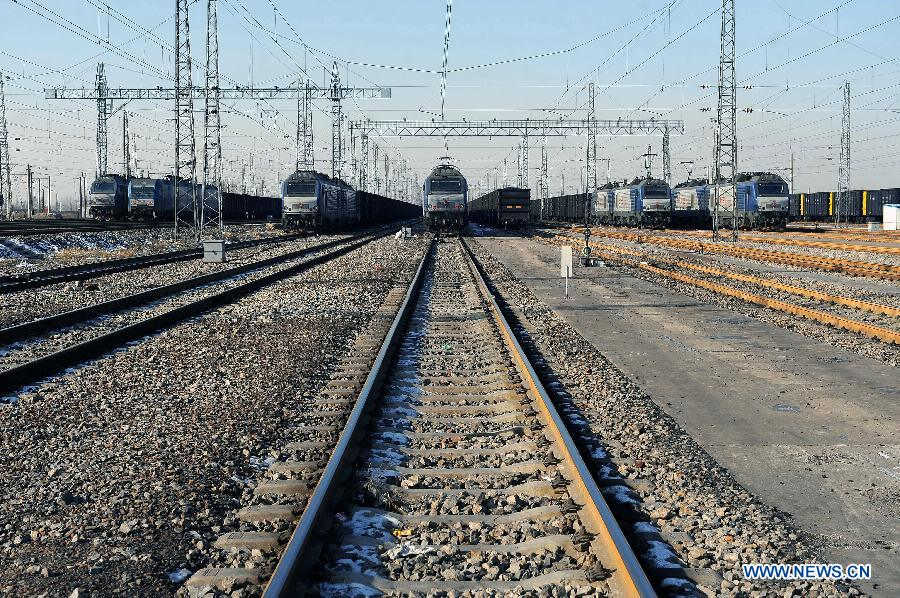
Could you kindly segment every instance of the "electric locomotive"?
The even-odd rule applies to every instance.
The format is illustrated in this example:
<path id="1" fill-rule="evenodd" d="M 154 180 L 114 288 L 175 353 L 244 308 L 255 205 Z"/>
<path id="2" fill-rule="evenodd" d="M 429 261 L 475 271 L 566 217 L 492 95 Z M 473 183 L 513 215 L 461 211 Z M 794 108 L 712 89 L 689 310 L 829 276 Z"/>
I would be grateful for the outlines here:
<path id="1" fill-rule="evenodd" d="M 784 227 L 787 221 L 790 205 L 787 182 L 777 174 L 762 172 L 750 172 L 736 175 L 737 205 L 737 223 L 739 228 Z M 724 226 L 731 226 L 735 216 L 733 209 L 734 196 L 732 187 L 727 184 L 707 185 L 710 219 L 715 218 L 717 198 L 718 196 L 718 216 L 720 224 Z"/>
<path id="2" fill-rule="evenodd" d="M 599 222 L 620 225 L 662 227 L 669 226 L 671 219 L 671 189 L 665 181 L 649 178 L 637 178 L 627 185 L 621 187 L 609 188 L 605 190 L 607 200 L 605 205 L 595 201 L 595 217 Z M 601 210 L 597 211 L 598 206 Z"/>
<path id="3" fill-rule="evenodd" d="M 361 219 L 356 190 L 344 181 L 312 170 L 298 170 L 282 182 L 282 223 L 287 227 L 296 227 L 300 226 L 317 230 L 340 228 L 357 225 Z"/>
<path id="4" fill-rule="evenodd" d="M 128 212 L 128 186 L 125 177 L 115 174 L 108 174 L 96 178 L 91 185 L 88 195 L 87 212 L 89 217 L 102 220 L 113 219 L 123 219 Z"/>
<path id="5" fill-rule="evenodd" d="M 146 178 L 132 178 L 128 184 L 128 220 L 152 220 L 154 217 L 154 201 L 156 189 L 156 183 L 158 179 Z"/>
<path id="6" fill-rule="evenodd" d="M 467 181 L 456 167 L 448 164 L 442 164 L 435 167 L 425 181 L 423 187 L 423 215 L 426 228 L 430 230 L 446 229 L 451 230 L 459 230 L 466 224 L 468 204 L 468 190 Z"/>

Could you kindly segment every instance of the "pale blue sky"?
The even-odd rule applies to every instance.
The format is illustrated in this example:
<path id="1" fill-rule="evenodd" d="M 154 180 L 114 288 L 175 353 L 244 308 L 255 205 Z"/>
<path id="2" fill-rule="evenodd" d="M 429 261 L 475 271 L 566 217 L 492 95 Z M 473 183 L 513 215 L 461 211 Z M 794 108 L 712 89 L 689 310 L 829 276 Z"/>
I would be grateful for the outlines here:
<path id="1" fill-rule="evenodd" d="M 673 179 L 686 178 L 681 161 L 695 161 L 694 174 L 701 174 L 711 155 L 709 117 L 715 114 L 715 97 L 702 85 L 716 85 L 720 20 L 716 0 L 610 2 L 456 1 L 453 5 L 449 69 L 566 48 L 607 33 L 573 51 L 545 58 L 448 74 L 447 118 L 539 118 L 546 107 L 580 108 L 586 103 L 583 85 L 591 79 L 597 85 L 599 116 L 651 116 L 640 108 L 686 120 L 686 135 L 672 139 Z M 737 0 L 738 81 L 755 87 L 739 90 L 739 111 L 740 169 L 747 170 L 786 168 L 794 150 L 797 189 L 825 189 L 834 186 L 840 115 L 840 84 L 848 78 L 853 92 L 853 187 L 900 186 L 900 114 L 897 39 L 900 32 L 900 3 L 868 0 L 831 1 Z M 7 74 L 8 111 L 16 165 L 27 163 L 66 182 L 79 171 L 94 172 L 95 107 L 88 102 L 48 104 L 41 91 L 47 85 L 92 86 L 97 60 L 105 60 L 111 86 L 172 86 L 154 70 L 171 73 L 172 55 L 107 14 L 100 0 L 1 0 L 0 66 Z M 291 82 L 303 66 L 319 82 L 329 53 L 343 60 L 437 71 L 441 68 L 445 7 L 444 1 L 321 2 L 274 0 L 219 0 L 222 84 L 237 83 L 264 85 Z M 253 156 L 255 176 L 265 178 L 269 189 L 293 167 L 294 102 L 274 102 L 279 114 L 273 117 L 269 106 L 245 101 L 235 105 L 265 126 L 236 114 L 225 114 L 225 153 L 231 177 Z M 344 64 L 341 71 L 353 84 L 411 85 L 394 89 L 392 100 L 362 100 L 344 103 L 351 118 L 431 118 L 418 110 L 440 111 L 439 75 Z M 171 169 L 172 106 L 147 102 L 131 104 L 139 167 L 161 171 Z M 515 181 L 515 139 L 450 140 L 450 153 L 473 183 L 508 158 L 510 181 Z M 660 138 L 600 138 L 600 154 L 611 158 L 612 178 L 633 177 L 642 170 L 642 155 L 650 143 L 658 154 Z M 112 2 L 108 4 L 172 44 L 174 1 Z M 578 179 L 584 139 L 550 139 L 551 192 L 558 193 L 563 173 L 570 192 Z M 440 139 L 384 140 L 382 144 L 407 158 L 420 180 L 444 151 Z M 129 54 L 118 56 L 25 8 L 45 6 L 92 36 L 99 34 Z M 197 64 L 204 62 L 206 0 L 198 0 L 191 7 L 192 52 Z M 324 102 L 315 117 L 318 169 L 329 172 L 330 124 Z M 111 123 L 110 164 L 121 161 L 121 121 L 118 114 Z M 530 162 L 533 187 L 539 163 L 539 139 L 533 139 Z M 294 31 L 321 52 L 305 52 Z M 201 69 L 193 76 L 202 83 Z"/>

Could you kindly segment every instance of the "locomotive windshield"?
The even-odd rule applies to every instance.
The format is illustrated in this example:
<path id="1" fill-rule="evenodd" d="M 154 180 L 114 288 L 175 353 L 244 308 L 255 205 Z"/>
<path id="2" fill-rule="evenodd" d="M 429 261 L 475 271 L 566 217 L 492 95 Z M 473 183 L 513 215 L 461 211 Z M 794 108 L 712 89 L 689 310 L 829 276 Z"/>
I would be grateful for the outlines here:
<path id="1" fill-rule="evenodd" d="M 315 182 L 297 181 L 290 181 L 286 183 L 286 195 L 315 195 Z"/>
<path id="2" fill-rule="evenodd" d="M 461 181 L 457 180 L 431 180 L 430 189 L 433 192 L 460 193 L 462 189 Z"/>
<path id="3" fill-rule="evenodd" d="M 109 179 L 102 179 L 94 181 L 91 187 L 91 193 L 115 193 L 115 184 L 113 180 Z"/>
<path id="4" fill-rule="evenodd" d="M 758 186 L 760 195 L 782 195 L 787 194 L 787 185 L 782 183 L 760 183 Z"/>
<path id="5" fill-rule="evenodd" d="M 652 198 L 667 198 L 669 194 L 668 190 L 665 186 L 655 185 L 645 185 L 645 196 Z"/>
<path id="6" fill-rule="evenodd" d="M 131 190 L 132 198 L 149 199 L 153 197 L 155 185 L 152 183 L 142 183 L 140 184 L 132 183 Z"/>

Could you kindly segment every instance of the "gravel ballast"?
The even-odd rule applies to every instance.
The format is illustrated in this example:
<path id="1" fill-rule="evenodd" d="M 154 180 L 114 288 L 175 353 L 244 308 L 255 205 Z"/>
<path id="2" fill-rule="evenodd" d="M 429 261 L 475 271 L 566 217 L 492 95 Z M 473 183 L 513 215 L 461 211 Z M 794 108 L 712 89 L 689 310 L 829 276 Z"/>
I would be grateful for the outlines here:
<path id="1" fill-rule="evenodd" d="M 105 259 L 123 258 L 191 248 L 195 246 L 194 238 L 183 234 L 178 241 L 174 241 L 172 228 L 143 228 L 136 230 L 122 230 L 91 232 L 69 232 L 44 235 L 12 236 L 0 237 L 0 275 L 8 275 L 87 263 Z M 272 225 L 229 225 L 224 228 L 227 241 L 238 241 L 279 235 L 284 233 Z"/>
<path id="2" fill-rule="evenodd" d="M 63 282 L 10 293 L 0 294 L 0 328 L 30 320 L 57 314 L 88 305 L 93 305 L 159 286 L 283 254 L 346 237 L 348 235 L 330 235 L 315 237 L 308 237 L 271 244 L 232 250 L 226 253 L 227 263 L 206 263 L 199 258 L 109 274 L 81 281 Z"/>
<path id="3" fill-rule="evenodd" d="M 824 341 L 863 356 L 895 367 L 900 365 L 900 347 L 853 332 L 821 324 L 815 321 L 753 304 L 624 264 L 616 265 L 628 271 L 629 275 L 660 285 L 702 302 L 720 306 L 801 334 L 810 338 Z M 873 302 L 892 307 L 898 307 L 897 282 L 867 279 L 868 291 L 855 290 L 849 276 L 837 273 L 821 273 L 821 281 L 802 279 L 790 272 L 773 273 L 754 270 L 751 260 L 736 260 L 724 264 L 716 254 L 678 254 L 677 259 L 739 273 L 772 278 L 779 282 L 844 297 Z M 754 294 L 777 299 L 806 308 L 896 331 L 896 318 L 764 288 L 753 284 L 685 269 L 674 269 L 694 278 L 705 279 Z M 673 251 L 646 245 L 608 243 L 645 252 L 653 263 L 652 256 L 673 257 Z M 668 268 L 667 264 L 659 262 L 658 267 Z"/>
<path id="4" fill-rule="evenodd" d="M 366 324 L 390 287 L 409 280 L 415 267 L 415 240 L 402 243 L 387 237 L 291 279 L 269 286 L 242 300 L 134 344 L 20 395 L 17 403 L 0 406 L 3 450 L 8 459 L 1 476 L 8 498 L 0 507 L 0 551 L 6 564 L 0 576 L 0 593 L 11 595 L 67 595 L 78 588 L 81 595 L 170 595 L 201 562 L 200 553 L 218 534 L 225 514 L 234 508 L 268 447 L 276 443 L 295 417 L 297 397 L 314 392 L 327 380 L 327 369 L 345 350 L 347 339 Z"/>
<path id="5" fill-rule="evenodd" d="M 745 489 L 640 389 L 506 269 L 476 242 L 471 245 L 506 305 L 515 306 L 514 313 L 523 329 L 519 333 L 533 343 L 541 361 L 545 360 L 561 383 L 562 395 L 570 399 L 573 411 L 564 410 L 570 419 L 582 420 L 602 447 L 596 454 L 608 459 L 629 486 L 628 492 L 607 492 L 609 502 L 640 500 L 640 511 L 671 543 L 680 561 L 690 568 L 704 571 L 699 586 L 718 596 L 824 596 L 858 594 L 858 589 L 839 582 L 764 582 L 743 580 L 740 563 L 821 562 L 817 544 L 792 524 L 786 515 L 768 506 Z M 600 478 L 610 474 L 600 460 L 593 464 Z M 637 523 L 631 533 L 637 532 L 644 523 Z"/>

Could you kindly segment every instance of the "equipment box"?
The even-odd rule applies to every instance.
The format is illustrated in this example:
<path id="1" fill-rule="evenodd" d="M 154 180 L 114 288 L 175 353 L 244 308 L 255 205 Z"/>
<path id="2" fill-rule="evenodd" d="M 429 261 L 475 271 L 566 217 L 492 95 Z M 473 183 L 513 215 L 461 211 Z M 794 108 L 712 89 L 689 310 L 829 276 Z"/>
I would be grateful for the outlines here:
<path id="1" fill-rule="evenodd" d="M 225 240 L 203 240 L 203 247 L 204 251 L 203 258 L 203 262 L 216 263 L 221 263 L 225 262 Z"/>

